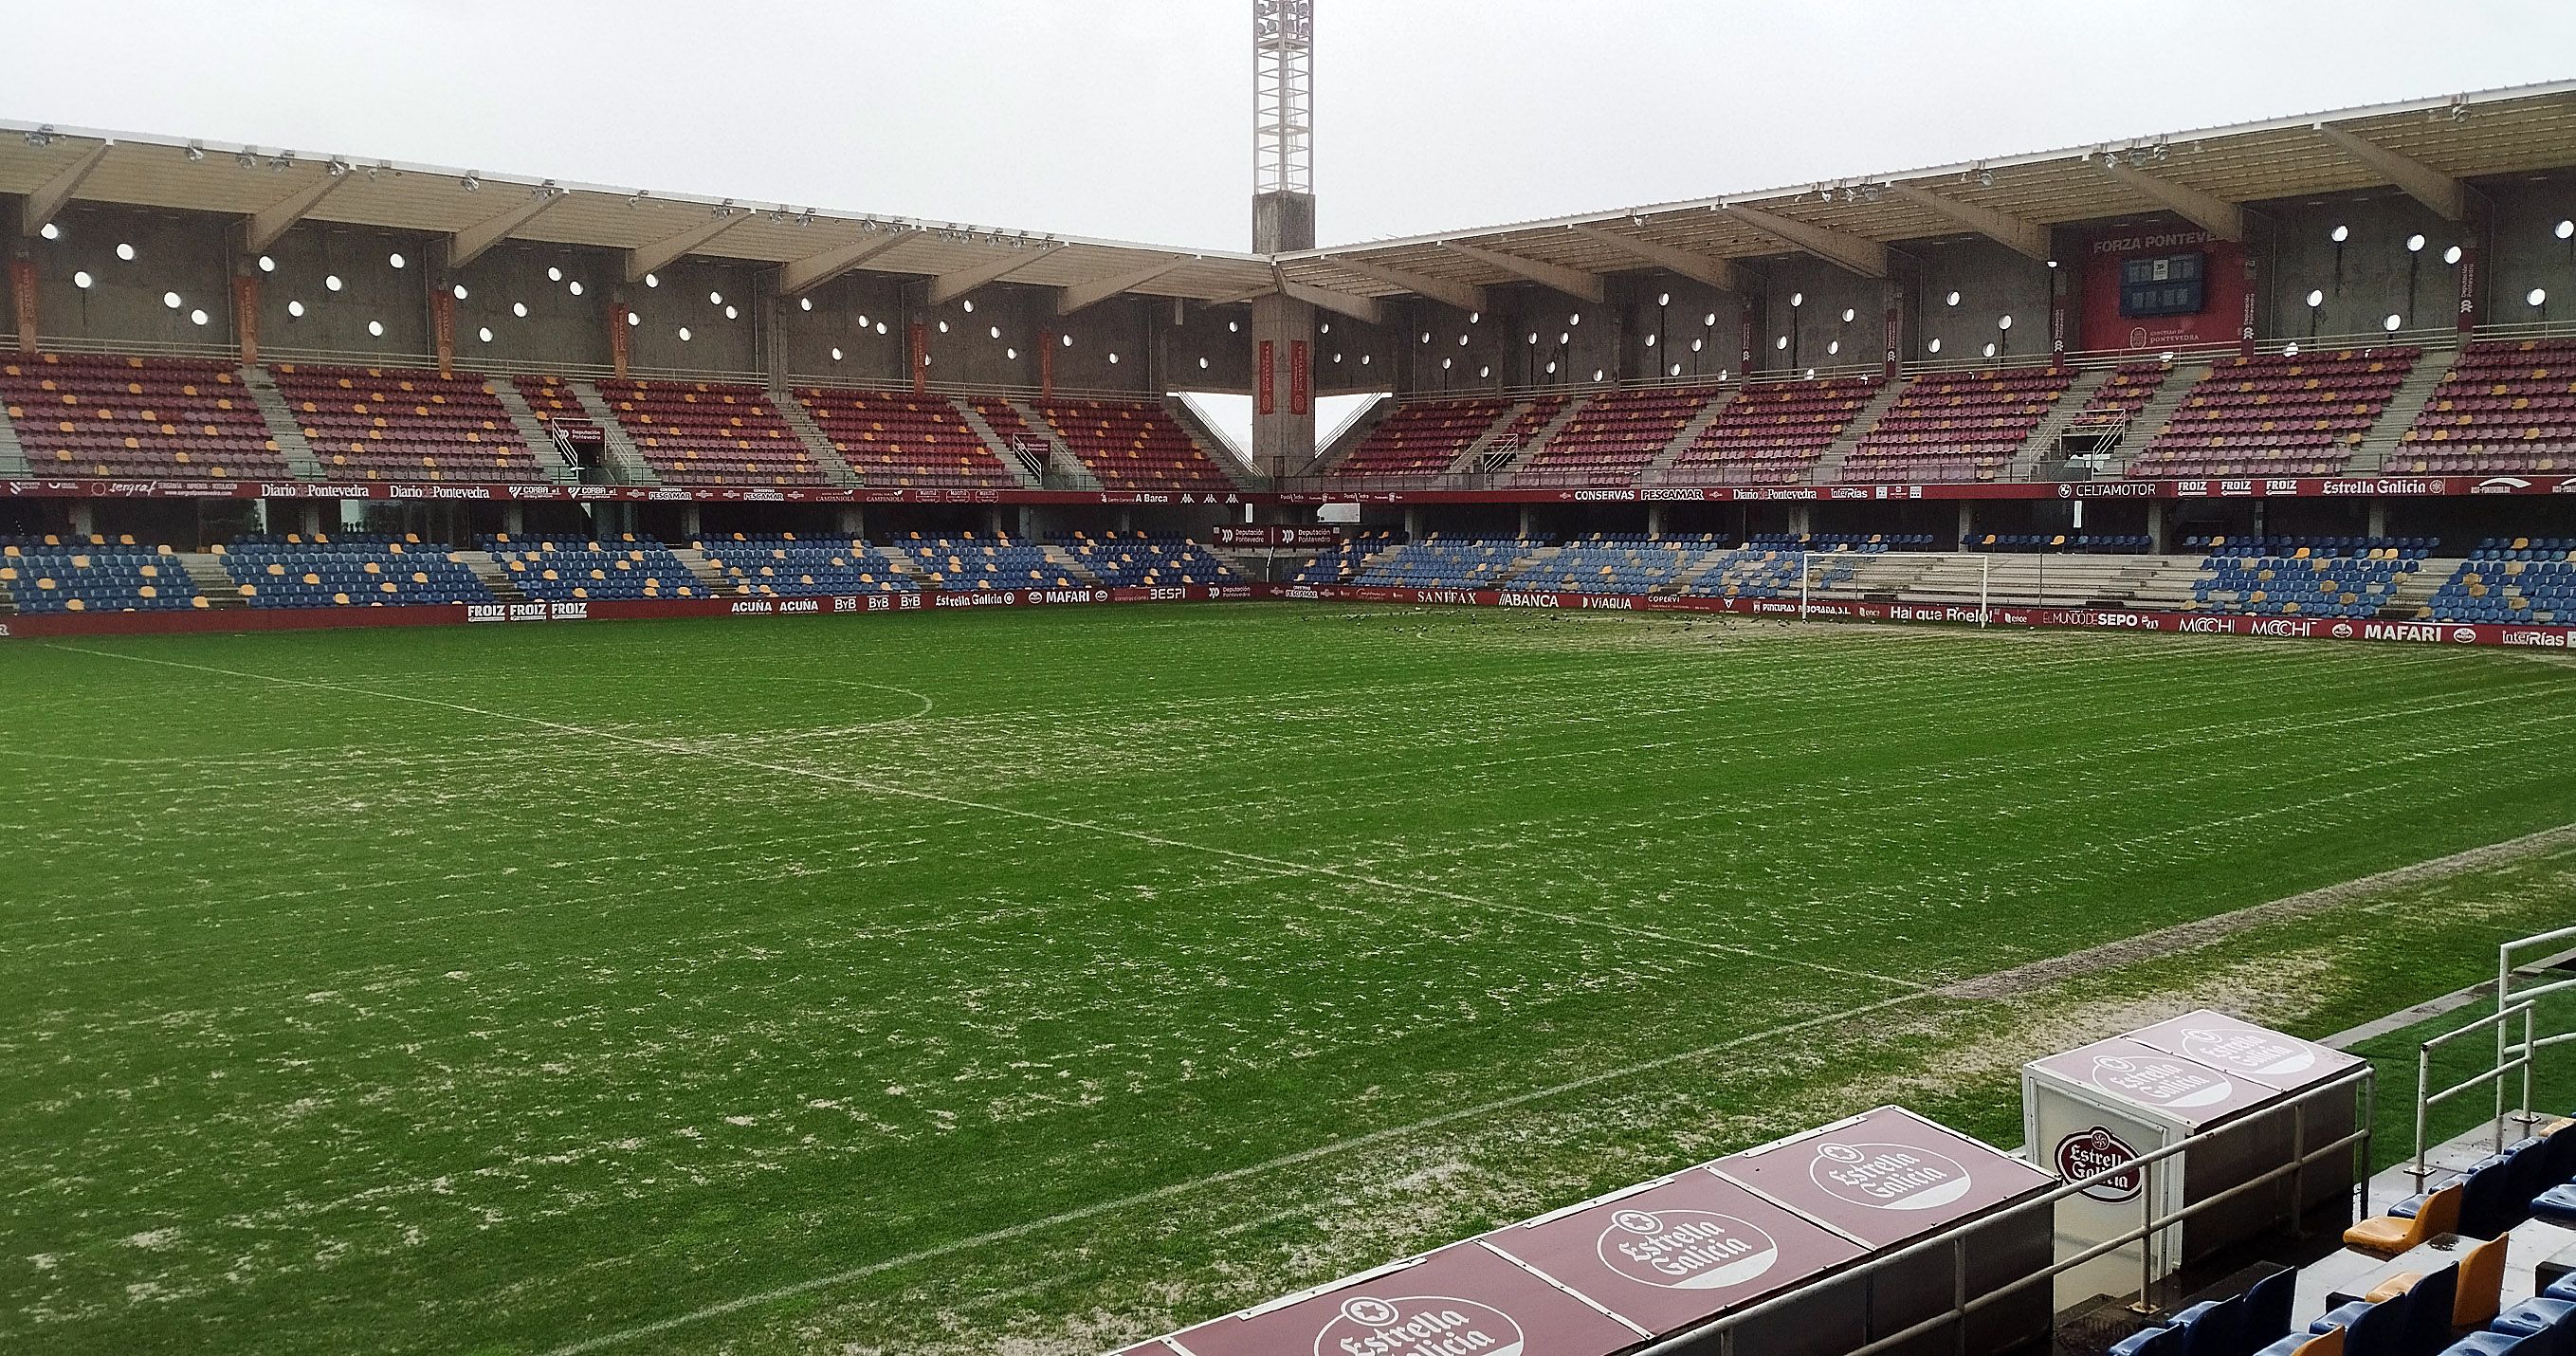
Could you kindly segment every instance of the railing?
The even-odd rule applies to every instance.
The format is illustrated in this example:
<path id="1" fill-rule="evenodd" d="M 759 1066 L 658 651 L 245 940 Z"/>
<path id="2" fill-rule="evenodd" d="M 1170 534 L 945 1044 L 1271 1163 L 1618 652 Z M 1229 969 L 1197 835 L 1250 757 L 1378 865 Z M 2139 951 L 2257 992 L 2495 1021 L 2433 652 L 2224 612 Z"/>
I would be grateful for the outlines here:
<path id="1" fill-rule="evenodd" d="M 2511 983 L 2518 968 L 2514 956 L 2539 947 L 2576 940 L 2576 928 L 2565 928 L 2499 944 L 2497 997 L 2499 1014 L 2512 1002 L 2536 1004 L 2539 999 L 2576 988 L 2576 976 L 2514 989 Z M 2522 1047 L 2507 1046 L 2500 1027 L 2497 1052 L 2499 1061 L 2518 1050 L 2528 1060 L 2540 1049 L 2576 1041 L 2576 1029 L 2531 1040 L 2528 1030 Z M 2531 1103 L 2531 1079 L 2526 1067 L 2521 1110 L 2529 1113 Z"/>
<path id="2" fill-rule="evenodd" d="M 2418 1049 L 2417 1096 L 2414 1117 L 2414 1163 L 2408 1170 L 2420 1188 L 2430 1174 L 2427 1137 L 2430 1109 L 2451 1098 L 2489 1083 L 2494 1085 L 2495 1112 L 2493 1121 L 2496 1151 L 2503 1150 L 2506 1119 L 2506 1076 L 2518 1070 L 2523 1074 L 2523 1109 L 2527 1111 L 2530 1098 L 2531 1042 L 2534 1004 L 2524 1001 L 2422 1042 Z M 2489 1027 L 2496 1028 L 2498 1056 L 2495 1066 L 2438 1092 L 2430 1091 L 2432 1053 L 2435 1049 Z M 2505 1034 L 2514 1015 L 2523 1018 L 2524 1036 L 2519 1055 L 2509 1055 Z"/>
<path id="3" fill-rule="evenodd" d="M 1847 1356 L 1874 1356 L 1949 1326 L 1955 1329 L 1955 1352 L 1969 1356 L 1968 1319 L 2027 1289 L 2134 1244 L 2140 1244 L 2141 1273 L 2135 1311 L 2149 1313 L 2156 1247 L 2147 1240 L 2169 1232 L 2203 1211 L 2286 1177 L 2291 1180 L 2293 1219 L 2305 1216 L 2304 1176 L 2309 1165 L 2340 1151 L 2359 1149 L 2356 1163 L 2366 1163 L 2375 1113 L 2375 1079 L 2367 1063 L 2336 1079 L 2303 1092 L 2283 1107 L 2292 1114 L 2291 1160 L 2164 1216 L 2154 1213 L 2161 1164 L 2205 1141 L 2189 1137 L 2079 1179 L 2069 1180 L 2039 1196 L 1962 1223 L 1857 1265 L 1856 1271 L 1874 1273 L 1909 1259 L 1946 1249 L 1951 1259 L 1952 1297 L 1947 1309 L 1852 1350 Z M 1969 1238 L 2005 1219 L 2053 1207 L 2062 1200 L 2133 1173 L 2138 1174 L 2141 1224 L 1977 1296 L 1969 1296 Z M 1683 1352 L 1707 1352 L 1706 1343 L 1715 1336 L 1717 1356 L 1759 1356 L 1739 1349 L 1733 1335 L 1742 1324 L 1812 1298 L 1794 1288 L 1642 1349 L 1637 1356 L 1678 1356 Z M 2361 1104 L 2356 1130 L 2310 1150 L 2306 1146 L 2306 1110 L 2317 1099 L 2357 1086 Z M 2047 1235 L 2055 1238 L 2053 1213 Z M 2355 1180 L 2367 1178 L 2356 1166 Z"/>

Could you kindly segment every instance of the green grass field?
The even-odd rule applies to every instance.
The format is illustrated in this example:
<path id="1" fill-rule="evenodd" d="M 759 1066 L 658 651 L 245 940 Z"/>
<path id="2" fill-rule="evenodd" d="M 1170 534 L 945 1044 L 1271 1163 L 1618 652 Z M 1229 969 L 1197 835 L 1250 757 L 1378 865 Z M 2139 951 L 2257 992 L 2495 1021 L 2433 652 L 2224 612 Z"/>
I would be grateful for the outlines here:
<path id="1" fill-rule="evenodd" d="M 2556 847 L 2421 888 L 2375 892 L 2195 949 L 2051 975 L 1994 997 L 1943 992 L 1954 982 L 2576 821 L 2576 668 L 2523 654 L 2237 641 L 1251 605 L 74 642 L 0 652 L 0 1351 L 1089 1353 L 1886 1100 L 2011 1145 L 2020 1059 L 2205 1002 L 2317 1036 L 2478 980 L 2500 939 L 2571 921 L 2576 848 Z"/>

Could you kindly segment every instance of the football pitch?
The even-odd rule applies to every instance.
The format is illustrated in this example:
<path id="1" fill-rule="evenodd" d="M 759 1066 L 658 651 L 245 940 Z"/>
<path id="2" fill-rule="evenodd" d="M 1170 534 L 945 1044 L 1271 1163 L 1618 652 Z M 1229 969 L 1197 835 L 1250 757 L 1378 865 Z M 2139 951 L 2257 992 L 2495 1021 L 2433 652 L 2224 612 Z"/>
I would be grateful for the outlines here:
<path id="1" fill-rule="evenodd" d="M 2318 1037 L 2493 975 L 2494 942 L 2576 920 L 2576 848 L 2561 834 L 2401 881 L 2327 887 L 2576 824 L 2576 667 L 2532 654 L 2325 644 L 1260 604 L 16 643 L 0 665 L 0 1351 L 1091 1353 L 1889 1100 L 2014 1145 L 2020 1060 L 2204 1002 Z M 2213 933 L 2163 929 L 2305 895 Z"/>

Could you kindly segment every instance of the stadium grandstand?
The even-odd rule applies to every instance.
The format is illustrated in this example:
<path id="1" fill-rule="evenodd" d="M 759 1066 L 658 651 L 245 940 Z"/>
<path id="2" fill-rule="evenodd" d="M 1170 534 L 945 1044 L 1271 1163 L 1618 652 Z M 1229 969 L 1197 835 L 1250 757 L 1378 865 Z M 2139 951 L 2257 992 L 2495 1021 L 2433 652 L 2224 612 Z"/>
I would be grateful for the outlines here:
<path id="1" fill-rule="evenodd" d="M 25 120 L 0 120 L 0 975 L 0 1352 L 723 1352 L 767 1356 L 2576 1356 L 2576 81 L 2510 86 L 2029 150 L 2001 131 L 1969 161 L 1766 188 L 1334 245 L 1316 229 L 1313 0 L 1253 0 L 1256 176 L 1249 247 L 1222 250 L 718 195 L 746 184 L 604 186 L 539 142 L 516 174 Z M 1174 181 L 1070 112 L 1046 153 L 1079 158 L 1130 205 Z M 535 61 L 553 29 L 536 13 L 494 24 Z"/>

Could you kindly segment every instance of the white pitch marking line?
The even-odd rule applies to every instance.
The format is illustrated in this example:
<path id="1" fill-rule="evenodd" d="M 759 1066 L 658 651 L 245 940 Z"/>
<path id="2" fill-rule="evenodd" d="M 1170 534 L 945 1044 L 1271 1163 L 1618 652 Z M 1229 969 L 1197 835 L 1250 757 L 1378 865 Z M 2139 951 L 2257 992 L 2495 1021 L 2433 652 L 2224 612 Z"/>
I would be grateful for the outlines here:
<path id="1" fill-rule="evenodd" d="M 1140 1192 L 784 1286 L 551 1349 L 543 1356 L 575 1356 L 782 1299 L 844 1284 L 874 1274 L 1005 1241 L 1058 1226 L 1309 1161 L 1561 1095 L 1570 1092 L 1789 1035 L 1814 1026 L 1846 1021 L 1927 996 L 1929 991 L 1920 990 L 1744 1035 L 1714 1045 L 1664 1056 L 1393 1127 L 1341 1139 L 1262 1162 Z"/>
<path id="2" fill-rule="evenodd" d="M 1776 955 L 1753 948 L 1676 936 L 1651 929 L 1475 897 L 1431 886 L 1403 883 L 1334 868 L 1188 842 L 1123 827 L 1100 824 L 882 783 L 790 764 L 775 763 L 684 743 L 592 728 L 430 698 L 326 682 L 268 675 L 51 643 L 48 648 L 85 655 L 191 670 L 239 679 L 413 703 L 493 719 L 513 721 L 583 738 L 625 743 L 667 754 L 706 758 L 766 772 L 845 786 L 877 794 L 912 799 L 1029 820 L 1083 833 L 1118 836 L 1156 846 L 1237 860 L 1294 875 L 1320 876 L 1398 893 L 1433 897 L 1475 908 L 1508 912 L 1659 941 L 1671 945 L 1736 955 L 1909 990 L 1923 990 L 1930 986 L 1878 974 Z"/>

